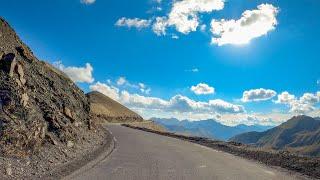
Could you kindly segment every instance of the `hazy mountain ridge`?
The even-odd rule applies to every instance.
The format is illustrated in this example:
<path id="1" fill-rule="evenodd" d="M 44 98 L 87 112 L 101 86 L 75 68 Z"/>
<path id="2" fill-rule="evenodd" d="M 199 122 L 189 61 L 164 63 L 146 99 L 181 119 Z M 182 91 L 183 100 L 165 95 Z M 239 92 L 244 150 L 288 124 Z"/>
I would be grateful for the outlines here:
<path id="1" fill-rule="evenodd" d="M 264 132 L 251 132 L 238 135 L 230 139 L 230 140 L 247 144 L 252 144 L 261 147 L 283 150 L 286 150 L 304 155 L 309 155 L 316 156 L 320 155 L 320 122 L 319 118 L 314 118 L 306 116 L 295 116 L 284 123 L 276 127 L 271 129 Z"/>
<path id="2" fill-rule="evenodd" d="M 151 118 L 153 121 L 165 127 L 168 131 L 183 134 L 189 135 L 206 137 L 216 139 L 223 140 L 227 140 L 232 137 L 238 134 L 251 131 L 257 131 L 261 132 L 266 130 L 272 128 L 271 126 L 263 126 L 257 125 L 249 126 L 241 124 L 241 125 L 236 126 L 232 127 L 233 126 L 227 126 L 220 123 L 213 119 L 197 121 L 190 121 L 186 120 L 180 121 L 176 119 L 173 118 L 169 119 L 155 118 Z"/>

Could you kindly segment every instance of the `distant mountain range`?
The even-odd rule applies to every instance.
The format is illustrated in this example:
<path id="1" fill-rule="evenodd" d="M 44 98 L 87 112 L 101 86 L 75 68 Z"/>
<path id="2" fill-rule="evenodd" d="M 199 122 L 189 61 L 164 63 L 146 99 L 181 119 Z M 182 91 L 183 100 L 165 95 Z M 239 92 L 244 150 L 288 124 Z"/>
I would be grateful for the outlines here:
<path id="1" fill-rule="evenodd" d="M 169 119 L 159 118 L 151 118 L 153 121 L 161 125 L 167 129 L 168 131 L 177 133 L 181 134 L 197 136 L 206 137 L 221 140 L 227 140 L 232 137 L 239 134 L 247 132 L 254 131 L 261 132 L 269 129 L 273 127 L 270 126 L 264 126 L 256 125 L 250 126 L 244 125 L 240 125 L 232 127 L 233 126 L 227 126 L 220 123 L 213 119 L 197 121 L 192 121 L 186 120 L 180 121 L 177 119 L 173 118 Z"/>
<path id="2" fill-rule="evenodd" d="M 276 127 L 266 131 L 262 132 L 250 132 L 238 135 L 230 139 L 232 141 L 255 145 L 259 147 L 269 148 L 281 150 L 285 150 L 303 155 L 320 156 L 320 119 L 306 116 L 295 116 L 284 123 Z"/>

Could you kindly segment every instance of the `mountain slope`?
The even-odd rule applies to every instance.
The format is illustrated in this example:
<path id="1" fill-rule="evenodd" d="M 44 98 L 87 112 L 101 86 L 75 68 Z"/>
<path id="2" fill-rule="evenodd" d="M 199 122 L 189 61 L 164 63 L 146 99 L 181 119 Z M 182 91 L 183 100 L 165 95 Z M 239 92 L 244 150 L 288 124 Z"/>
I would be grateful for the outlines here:
<path id="1" fill-rule="evenodd" d="M 295 116 L 286 122 L 276 127 L 264 132 L 252 132 L 238 135 L 230 139 L 233 141 L 248 144 L 253 144 L 260 147 L 271 148 L 275 149 L 286 150 L 299 153 L 305 155 L 311 155 L 315 156 L 320 155 L 320 123 L 319 119 L 312 118 L 307 116 Z"/>
<path id="2" fill-rule="evenodd" d="M 101 118 L 107 121 L 108 122 L 128 122 L 143 121 L 143 118 L 139 115 L 116 101 L 110 98 L 99 92 L 95 91 L 87 94 L 88 99 L 90 103 L 90 106 L 91 114 L 96 117 Z"/>
<path id="3" fill-rule="evenodd" d="M 67 77 L 61 72 L 50 65 L 37 59 L 30 50 L 19 38 L 6 21 L 0 18 L 0 144 L 1 156 L 24 156 L 32 154 L 40 150 L 46 143 L 61 144 L 77 144 L 88 131 L 90 127 L 89 112 L 89 103 L 83 92 Z"/>
<path id="4" fill-rule="evenodd" d="M 180 121 L 174 118 L 170 119 L 152 118 L 153 121 L 163 126 L 168 130 L 172 132 L 189 135 L 207 137 L 222 140 L 227 140 L 232 137 L 238 134 L 251 131 L 264 131 L 270 128 L 272 127 L 264 126 L 260 126 L 256 125 L 254 126 L 240 125 L 232 127 L 221 124 L 214 120 L 191 121 L 186 120 Z"/>

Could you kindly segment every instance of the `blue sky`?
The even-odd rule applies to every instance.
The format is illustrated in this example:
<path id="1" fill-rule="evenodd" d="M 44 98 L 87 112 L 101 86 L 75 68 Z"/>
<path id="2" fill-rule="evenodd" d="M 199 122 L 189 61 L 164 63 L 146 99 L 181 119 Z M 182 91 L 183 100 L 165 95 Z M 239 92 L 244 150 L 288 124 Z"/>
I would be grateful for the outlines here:
<path id="1" fill-rule="evenodd" d="M 133 1 L 129 0 L 98 0 L 85 3 L 79 0 L 57 0 L 48 2 L 37 0 L 22 1 L 14 0 L 1 0 L 0 15 L 6 19 L 40 59 L 54 64 L 69 75 L 84 91 L 99 90 L 139 112 L 145 117 L 176 117 L 182 119 L 201 119 L 214 118 L 226 124 L 232 125 L 241 123 L 252 124 L 277 124 L 296 114 L 306 114 L 319 117 L 320 87 L 320 63 L 319 59 L 320 39 L 320 12 L 317 8 L 320 4 L 318 0 L 291 1 L 259 0 L 183 0 L 179 1 L 165 0 L 160 1 L 152 0 Z M 154 26 L 157 22 L 157 17 L 165 19 L 165 32 L 155 32 Z M 178 13 L 189 16 L 187 21 L 175 18 Z M 246 43 L 234 44 L 245 39 L 250 41 Z M 211 26 L 213 19 L 217 24 Z M 185 7 L 192 7 L 187 12 Z M 247 16 L 242 15 L 247 10 Z M 232 30 L 226 30 L 230 25 Z M 212 37 L 217 40 L 212 43 Z"/>

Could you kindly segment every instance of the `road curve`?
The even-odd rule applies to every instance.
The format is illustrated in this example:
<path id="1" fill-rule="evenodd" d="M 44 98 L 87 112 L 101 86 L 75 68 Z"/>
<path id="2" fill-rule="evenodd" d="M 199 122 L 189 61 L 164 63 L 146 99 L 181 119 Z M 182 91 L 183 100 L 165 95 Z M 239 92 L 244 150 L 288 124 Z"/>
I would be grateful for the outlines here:
<path id="1" fill-rule="evenodd" d="M 148 180 L 252 180 L 282 180 L 301 179 L 301 177 L 296 176 L 267 167 L 263 165 L 222 152 L 216 151 L 199 145 L 168 137 L 162 136 L 117 125 L 111 125 L 107 128 L 112 132 L 116 139 L 116 148 L 110 156 L 102 161 L 93 168 L 79 174 L 73 179 L 82 180 Z"/>

